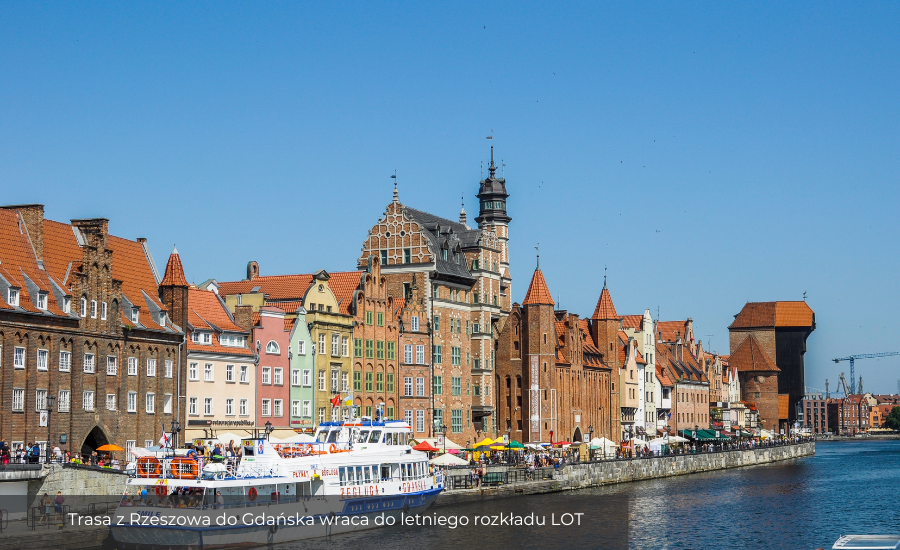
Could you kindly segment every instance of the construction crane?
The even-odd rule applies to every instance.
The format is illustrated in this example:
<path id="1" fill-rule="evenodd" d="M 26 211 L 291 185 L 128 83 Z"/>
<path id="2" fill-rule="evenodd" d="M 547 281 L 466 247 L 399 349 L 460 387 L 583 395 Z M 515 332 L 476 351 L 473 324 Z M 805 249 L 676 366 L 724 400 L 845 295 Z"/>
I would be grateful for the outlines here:
<path id="1" fill-rule="evenodd" d="M 862 354 L 858 354 L 840 358 L 833 359 L 834 363 L 839 363 L 842 361 L 849 361 L 850 365 L 850 390 L 851 394 L 856 394 L 855 365 L 855 360 L 857 359 L 876 358 L 900 355 L 900 352 L 884 352 L 882 353 Z"/>
<path id="2" fill-rule="evenodd" d="M 843 372 L 842 372 L 839 377 L 837 385 L 836 391 L 840 391 L 843 390 L 845 397 L 850 395 L 853 393 L 848 386 Z"/>

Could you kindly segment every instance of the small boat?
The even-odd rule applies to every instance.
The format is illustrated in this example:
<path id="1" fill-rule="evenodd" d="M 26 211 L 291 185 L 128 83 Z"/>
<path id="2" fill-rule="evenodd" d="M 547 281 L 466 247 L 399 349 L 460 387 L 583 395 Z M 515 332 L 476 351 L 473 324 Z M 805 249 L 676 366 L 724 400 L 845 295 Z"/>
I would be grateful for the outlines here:
<path id="1" fill-rule="evenodd" d="M 851 550 L 900 550 L 900 535 L 843 535 L 833 544 L 832 549 Z"/>
<path id="2" fill-rule="evenodd" d="M 426 453 L 413 450 L 409 444 L 413 432 L 405 421 L 352 420 L 341 422 L 322 422 L 312 443 L 280 447 L 263 438 L 241 439 L 242 456 L 216 461 L 187 456 L 142 457 L 129 467 L 128 492 L 118 507 L 110 528 L 119 549 L 161 549 L 202 550 L 262 546 L 400 524 L 402 517 L 425 512 L 445 486 L 441 472 L 431 474 Z M 146 488 L 146 499 L 139 495 Z"/>

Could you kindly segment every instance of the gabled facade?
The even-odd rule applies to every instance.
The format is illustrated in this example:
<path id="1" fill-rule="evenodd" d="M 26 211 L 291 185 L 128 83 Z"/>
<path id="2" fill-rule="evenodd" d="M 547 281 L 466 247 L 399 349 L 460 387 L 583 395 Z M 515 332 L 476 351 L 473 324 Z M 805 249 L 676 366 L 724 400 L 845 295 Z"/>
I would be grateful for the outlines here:
<path id="1" fill-rule="evenodd" d="M 108 442 L 131 447 L 160 439 L 161 426 L 179 417 L 175 397 L 179 376 L 184 376 L 182 346 L 185 339 L 181 327 L 160 299 L 159 276 L 144 239 L 130 240 L 109 235 L 107 219 L 84 219 L 65 224 L 44 219 L 42 204 L 0 207 L 0 408 L 0 438 L 15 446 L 30 442 L 46 445 L 49 427 L 40 425 L 40 410 L 49 409 L 48 396 L 55 399 L 50 415 L 50 442 L 74 453 L 88 453 Z"/>
<path id="2" fill-rule="evenodd" d="M 286 330 L 285 313 L 282 309 L 271 306 L 263 306 L 252 316 L 252 339 L 259 358 L 256 380 L 256 427 L 264 427 L 268 422 L 276 431 L 272 434 L 276 437 L 287 435 L 282 431 L 291 428 L 290 417 L 291 391 L 290 368 L 290 357 L 292 353 L 289 344 L 290 333 Z M 280 428 L 282 432 L 276 430 Z"/>
<path id="3" fill-rule="evenodd" d="M 399 398 L 400 408 L 400 417 L 406 420 L 412 428 L 415 438 L 432 437 L 444 426 L 444 417 L 432 418 L 433 411 L 443 411 L 447 409 L 445 405 L 445 390 L 452 391 L 452 378 L 445 378 L 445 367 L 436 370 L 432 364 L 431 326 L 428 320 L 427 299 L 424 291 L 419 284 L 419 276 L 414 273 L 408 297 L 399 301 L 398 315 L 400 335 L 399 342 L 400 379 L 402 386 Z M 480 385 L 473 385 L 472 407 L 480 405 L 483 398 Z"/>
<path id="4" fill-rule="evenodd" d="M 627 315 L 622 317 L 622 330 L 637 343 L 639 352 L 645 363 L 638 365 L 641 371 L 640 375 L 639 390 L 640 397 L 638 408 L 636 424 L 642 430 L 638 430 L 638 435 L 646 435 L 652 438 L 656 436 L 658 416 L 657 410 L 661 397 L 661 387 L 656 375 L 655 342 L 656 337 L 653 328 L 653 322 L 649 309 L 645 309 L 644 315 Z"/>
<path id="5" fill-rule="evenodd" d="M 691 430 L 710 427 L 709 382 L 695 357 L 691 354 L 690 347 L 683 342 L 679 333 L 674 342 L 658 341 L 656 348 L 657 360 L 669 379 L 674 383 L 671 416 L 667 425 L 673 430 Z"/>
<path id="6" fill-rule="evenodd" d="M 293 319 L 286 319 L 286 324 L 289 329 L 289 355 L 291 374 L 291 384 L 290 397 L 291 401 L 290 426 L 296 431 L 312 432 L 317 423 L 315 416 L 315 398 L 316 390 L 314 385 L 317 378 L 315 367 L 315 356 L 313 350 L 313 342 L 306 319 L 307 311 L 301 306 L 295 310 Z"/>
<path id="7" fill-rule="evenodd" d="M 441 422 L 449 427 L 448 436 L 462 442 L 496 434 L 494 391 L 492 387 L 496 362 L 496 338 L 503 319 L 509 315 L 511 304 L 511 277 L 509 272 L 507 194 L 504 179 L 495 176 L 496 167 L 491 163 L 489 177 L 480 182 L 478 228 L 469 227 L 464 208 L 457 222 L 409 207 L 400 202 L 397 188 L 382 217 L 369 231 L 357 263 L 360 269 L 364 269 L 373 255 L 380 259 L 382 273 L 388 283 L 388 292 L 395 300 L 408 298 L 414 276 L 426 300 L 427 316 L 431 323 L 432 362 L 443 382 L 450 381 L 448 399 L 441 399 L 432 413 L 432 423 Z"/>

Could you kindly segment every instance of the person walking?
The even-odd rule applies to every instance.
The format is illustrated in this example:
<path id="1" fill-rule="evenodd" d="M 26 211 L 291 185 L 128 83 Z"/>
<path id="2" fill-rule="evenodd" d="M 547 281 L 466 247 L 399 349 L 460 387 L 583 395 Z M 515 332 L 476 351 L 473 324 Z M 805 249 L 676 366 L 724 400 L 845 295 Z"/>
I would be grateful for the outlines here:
<path id="1" fill-rule="evenodd" d="M 63 504 L 65 499 L 59 490 L 54 501 L 54 509 L 58 523 L 63 523 Z"/>

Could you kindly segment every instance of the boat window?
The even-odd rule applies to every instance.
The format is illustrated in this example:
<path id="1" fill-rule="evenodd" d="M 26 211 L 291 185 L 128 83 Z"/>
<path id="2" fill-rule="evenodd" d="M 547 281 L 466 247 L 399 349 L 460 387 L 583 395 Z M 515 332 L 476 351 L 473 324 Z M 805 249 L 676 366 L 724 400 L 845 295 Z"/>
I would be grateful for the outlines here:
<path id="1" fill-rule="evenodd" d="M 369 434 L 369 430 L 361 430 L 358 435 L 357 440 L 358 442 L 363 443 L 367 442 Z"/>
<path id="2" fill-rule="evenodd" d="M 354 468 L 352 467 L 348 467 L 347 469 L 348 477 L 347 482 L 350 486 L 351 485 L 355 484 L 356 481 Z"/>
<path id="3" fill-rule="evenodd" d="M 381 468 L 381 479 L 384 481 L 389 481 L 391 478 L 391 472 L 390 465 L 382 465 Z"/>
<path id="4" fill-rule="evenodd" d="M 254 456 L 255 449 L 255 445 L 251 444 L 250 445 L 246 445 L 243 447 L 243 451 L 242 455 L 245 457 L 250 457 Z"/>
<path id="5" fill-rule="evenodd" d="M 381 437 L 381 430 L 373 430 L 369 439 L 369 443 L 377 443 L 380 441 Z"/>
<path id="6" fill-rule="evenodd" d="M 373 466 L 366 466 L 364 471 L 365 481 L 367 483 L 371 483 L 372 481 L 372 476 L 371 474 Z"/>
<path id="7" fill-rule="evenodd" d="M 338 428 L 337 430 L 333 430 L 329 433 L 327 442 L 332 443 L 337 442 L 340 431 Z"/>
<path id="8" fill-rule="evenodd" d="M 327 441 L 328 434 L 329 434 L 328 430 L 323 429 L 318 432 L 316 437 L 316 441 L 320 443 L 323 443 Z"/>
<path id="9" fill-rule="evenodd" d="M 340 467 L 339 469 L 340 483 L 341 486 L 345 486 L 347 483 L 347 475 L 346 468 L 344 467 Z"/>

